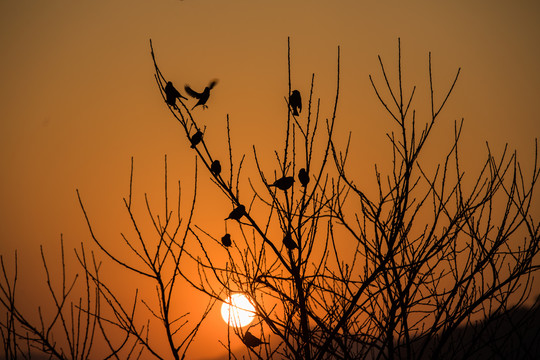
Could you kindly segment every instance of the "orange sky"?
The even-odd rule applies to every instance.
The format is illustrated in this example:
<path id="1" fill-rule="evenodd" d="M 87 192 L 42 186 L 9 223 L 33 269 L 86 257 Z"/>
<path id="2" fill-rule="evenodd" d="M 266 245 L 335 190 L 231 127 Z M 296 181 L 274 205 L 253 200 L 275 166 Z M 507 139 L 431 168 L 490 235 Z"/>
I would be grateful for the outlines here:
<path id="1" fill-rule="evenodd" d="M 141 198 L 145 191 L 158 201 L 163 189 L 163 156 L 168 155 L 170 179 L 181 179 L 188 198 L 192 188 L 194 157 L 177 123 L 172 119 L 156 88 L 148 41 L 152 37 L 161 71 L 181 88 L 187 83 L 201 90 L 212 78 L 220 79 L 205 110 L 194 110 L 203 124 L 224 128 L 226 114 L 230 115 L 236 152 L 250 154 L 253 143 L 270 160 L 275 143 L 281 142 L 285 110 L 283 97 L 287 94 L 287 36 L 292 37 L 292 85 L 303 93 L 307 92 L 313 71 L 316 75 L 316 95 L 321 97 L 322 117 L 330 116 L 335 84 L 337 46 L 341 45 L 342 79 L 336 136 L 345 140 L 349 129 L 353 132 L 359 165 L 371 172 L 390 125 L 370 86 L 368 74 L 378 75 L 378 53 L 394 72 L 397 52 L 397 37 L 401 37 L 406 82 L 427 86 L 427 53 L 431 50 L 436 90 L 443 91 L 448 87 L 457 68 L 463 68 L 459 81 L 442 119 L 442 123 L 431 146 L 445 142 L 455 119 L 465 118 L 462 152 L 468 165 L 479 165 L 485 153 L 485 141 L 489 141 L 497 155 L 505 143 L 517 151 L 527 169 L 540 128 L 537 104 L 540 97 L 540 3 L 533 1 L 509 2 L 505 1 L 477 2 L 388 1 L 376 5 L 366 1 L 221 1 L 215 0 L 19 1 L 5 0 L 0 2 L 0 253 L 9 258 L 18 249 L 23 283 L 32 277 L 31 265 L 39 261 L 39 243 L 52 255 L 63 232 L 67 250 L 90 240 L 74 189 L 80 190 L 98 235 L 117 242 L 125 220 L 121 198 L 128 194 L 130 157 L 135 157 L 135 193 Z M 202 180 L 199 210 L 221 196 L 216 190 L 205 191 L 206 177 Z M 214 224 L 222 230 L 221 211 L 198 214 L 197 223 Z M 215 149 L 226 149 L 224 138 L 214 134 Z M 193 348 L 197 354 L 211 339 L 205 338 Z M 226 198 L 216 207 L 230 208 Z"/>

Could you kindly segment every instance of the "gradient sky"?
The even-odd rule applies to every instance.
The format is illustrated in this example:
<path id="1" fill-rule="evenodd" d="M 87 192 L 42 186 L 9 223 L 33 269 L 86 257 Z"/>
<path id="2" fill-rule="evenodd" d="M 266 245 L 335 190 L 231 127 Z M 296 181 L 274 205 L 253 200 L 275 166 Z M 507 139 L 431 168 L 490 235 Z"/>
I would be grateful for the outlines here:
<path id="1" fill-rule="evenodd" d="M 392 73 L 396 73 L 397 37 L 401 38 L 406 83 L 419 85 L 418 112 L 426 111 L 427 59 L 431 50 L 436 92 L 447 89 L 458 67 L 463 71 L 430 148 L 449 143 L 453 121 L 465 117 L 462 151 L 467 166 L 479 165 L 484 158 L 487 140 L 498 155 L 506 142 L 517 151 L 526 169 L 531 163 L 535 137 L 540 136 L 540 124 L 537 106 L 540 96 L 540 3 L 533 1 L 368 1 L 128 0 L 47 0 L 0 0 L 0 253 L 9 259 L 18 248 L 22 282 L 28 282 L 34 275 L 32 265 L 39 261 L 39 244 L 52 256 L 56 253 L 61 232 L 69 250 L 90 239 L 74 190 L 79 188 L 99 237 L 116 242 L 126 222 L 121 199 L 128 194 L 130 157 L 135 157 L 135 194 L 141 198 L 145 191 L 158 201 L 163 189 L 163 157 L 167 153 L 170 179 L 181 179 L 188 198 L 192 188 L 194 159 L 180 128 L 163 104 L 154 80 L 148 40 L 152 38 L 160 68 L 180 89 L 185 82 L 200 90 L 214 77 L 220 80 L 211 97 L 208 110 L 195 110 L 202 123 L 224 129 L 225 117 L 229 114 L 237 153 L 250 153 L 253 143 L 270 160 L 274 145 L 282 141 L 283 119 L 287 117 L 283 98 L 287 93 L 287 36 L 291 36 L 293 85 L 306 95 L 313 72 L 316 76 L 316 96 L 321 97 L 322 118 L 330 116 L 335 88 L 337 45 L 341 46 L 341 87 L 336 136 L 343 139 L 352 131 L 358 167 L 372 173 L 373 165 L 388 148 L 385 136 L 391 125 L 371 89 L 368 74 L 381 81 L 376 55 L 380 54 Z M 222 210 L 230 207 L 224 197 L 217 210 L 198 215 L 197 222 L 222 227 Z M 221 193 L 204 188 L 210 182 L 203 176 L 199 209 Z M 212 334 L 203 332 L 202 340 L 194 346 L 194 354 L 201 355 Z M 216 149 L 226 149 L 224 139 L 214 132 Z"/>

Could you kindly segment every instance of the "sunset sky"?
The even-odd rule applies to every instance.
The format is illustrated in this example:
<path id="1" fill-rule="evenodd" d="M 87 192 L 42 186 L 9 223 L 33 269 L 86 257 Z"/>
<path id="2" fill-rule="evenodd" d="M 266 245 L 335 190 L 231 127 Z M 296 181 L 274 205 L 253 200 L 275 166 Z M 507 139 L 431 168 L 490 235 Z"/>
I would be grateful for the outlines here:
<path id="1" fill-rule="evenodd" d="M 163 103 L 155 82 L 149 44 L 151 38 L 161 70 L 182 91 L 185 83 L 200 91 L 213 79 L 219 79 L 205 110 L 194 109 L 199 121 L 215 131 L 206 138 L 216 151 L 227 151 L 224 133 L 228 113 L 237 160 L 246 152 L 248 168 L 253 165 L 252 148 L 254 143 L 264 158 L 272 160 L 274 148 L 283 141 L 287 86 L 287 36 L 291 39 L 293 87 L 308 95 L 311 74 L 315 72 L 315 96 L 321 98 L 321 118 L 331 117 L 336 84 L 337 48 L 341 48 L 341 84 L 336 133 L 337 140 L 345 140 L 351 130 L 357 167 L 372 177 L 374 165 L 389 148 L 385 133 L 394 130 L 370 86 L 369 74 L 382 86 L 377 58 L 380 54 L 391 74 L 396 74 L 398 37 L 401 41 L 406 86 L 419 86 L 416 106 L 420 117 L 428 112 L 427 52 L 431 51 L 436 93 L 447 90 L 459 66 L 461 75 L 429 147 L 435 152 L 438 144 L 449 145 L 454 120 L 465 119 L 461 151 L 472 175 L 485 156 L 487 141 L 496 155 L 501 153 L 505 143 L 517 151 L 525 170 L 531 167 L 535 138 L 540 137 L 540 118 L 537 107 L 540 97 L 540 3 L 536 1 L 373 1 L 128 0 L 46 0 L 1 0 L 0 11 L 0 253 L 12 264 L 14 250 L 18 250 L 21 288 L 26 297 L 38 298 L 41 293 L 28 284 L 42 281 L 39 248 L 40 243 L 51 257 L 57 256 L 60 233 L 75 269 L 72 249 L 91 240 L 74 190 L 79 189 L 97 234 L 114 249 L 128 223 L 121 199 L 129 193 L 130 158 L 134 157 L 134 195 L 140 200 L 146 192 L 159 206 L 163 192 L 163 161 L 167 154 L 171 188 L 181 179 L 186 205 L 192 193 L 195 157 L 179 126 Z M 200 174 L 199 200 L 195 222 L 221 233 L 223 213 L 231 209 L 228 201 L 219 191 L 210 188 L 207 174 Z M 221 334 L 205 330 L 193 347 L 193 357 L 215 356 L 206 350 L 227 332 L 217 309 L 209 320 Z M 186 311 L 192 311 L 193 302 L 185 301 Z"/>

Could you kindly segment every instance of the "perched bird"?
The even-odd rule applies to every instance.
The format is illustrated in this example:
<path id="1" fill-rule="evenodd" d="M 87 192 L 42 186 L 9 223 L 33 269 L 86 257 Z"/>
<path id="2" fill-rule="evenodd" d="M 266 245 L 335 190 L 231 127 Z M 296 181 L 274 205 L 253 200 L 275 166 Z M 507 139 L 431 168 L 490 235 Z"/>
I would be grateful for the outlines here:
<path id="1" fill-rule="evenodd" d="M 283 239 L 283 244 L 288 248 L 286 249 L 292 250 L 298 248 L 298 246 L 294 240 L 293 241 L 292 236 L 290 232 L 288 232 Z"/>
<path id="2" fill-rule="evenodd" d="M 293 112 L 293 116 L 298 116 L 302 109 L 302 104 L 300 92 L 297 90 L 293 90 L 289 97 L 289 104 Z"/>
<path id="3" fill-rule="evenodd" d="M 246 346 L 247 345 L 249 347 L 256 347 L 261 345 L 262 344 L 269 344 L 266 342 L 264 342 L 259 339 L 252 334 L 251 334 L 249 330 L 247 330 L 242 340 Z"/>
<path id="4" fill-rule="evenodd" d="M 301 168 L 299 171 L 298 176 L 298 178 L 302 186 L 302 187 L 306 187 L 310 180 L 309 174 L 307 172 L 305 168 Z"/>
<path id="5" fill-rule="evenodd" d="M 219 175 L 221 172 L 221 165 L 219 161 L 220 160 L 214 160 L 211 165 L 210 168 L 211 172 L 215 174 L 215 175 Z"/>
<path id="6" fill-rule="evenodd" d="M 226 247 L 228 247 L 232 245 L 231 237 L 230 234 L 226 233 L 221 239 L 222 244 Z"/>
<path id="7" fill-rule="evenodd" d="M 165 89 L 166 101 L 168 105 L 175 106 L 176 104 L 176 99 L 178 98 L 182 98 L 187 100 L 187 98 L 183 97 L 173 85 L 171 81 L 168 81 L 166 85 L 164 91 Z"/>
<path id="8" fill-rule="evenodd" d="M 201 141 L 203 136 L 203 134 L 200 130 L 196 130 L 198 131 L 190 138 L 191 146 L 191 148 L 195 148 Z"/>
<path id="9" fill-rule="evenodd" d="M 239 205 L 239 206 L 235 208 L 231 211 L 229 215 L 225 220 L 230 219 L 239 221 L 242 216 L 246 215 L 245 206 L 243 205 Z"/>
<path id="10" fill-rule="evenodd" d="M 199 99 L 195 106 L 193 106 L 192 111 L 197 105 L 202 105 L 203 109 L 207 107 L 206 102 L 208 101 L 210 94 L 210 90 L 217 84 L 217 80 L 212 80 L 209 84 L 203 91 L 202 93 L 199 93 L 193 90 L 190 86 L 186 84 L 185 87 L 186 92 L 191 96 L 195 98 Z"/>
<path id="11" fill-rule="evenodd" d="M 262 274 L 260 275 L 258 275 L 254 280 L 255 282 L 262 283 L 266 283 L 266 279 L 265 281 L 266 275 Z"/>
<path id="12" fill-rule="evenodd" d="M 272 186 L 276 187 L 281 190 L 286 190 L 290 188 L 293 185 L 294 179 L 293 177 L 283 177 L 277 180 L 272 184 L 268 186 Z"/>

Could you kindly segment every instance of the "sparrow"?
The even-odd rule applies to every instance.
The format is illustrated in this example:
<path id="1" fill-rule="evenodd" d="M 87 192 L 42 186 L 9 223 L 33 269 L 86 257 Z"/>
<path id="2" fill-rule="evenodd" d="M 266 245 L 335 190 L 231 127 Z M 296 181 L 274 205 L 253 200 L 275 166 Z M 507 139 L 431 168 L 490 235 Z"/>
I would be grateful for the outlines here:
<path id="1" fill-rule="evenodd" d="M 247 345 L 249 347 L 256 347 L 261 345 L 262 344 L 267 344 L 269 343 L 265 342 L 262 341 L 258 338 L 251 334 L 249 330 L 244 334 L 244 336 L 242 340 L 246 346 Z"/>
<path id="2" fill-rule="evenodd" d="M 191 146 L 189 147 L 194 148 L 201 142 L 203 135 L 203 134 L 200 130 L 196 130 L 198 131 L 190 138 Z"/>
<path id="3" fill-rule="evenodd" d="M 221 239 L 222 244 L 226 247 L 228 247 L 232 245 L 231 237 L 230 234 L 226 233 Z"/>
<path id="4" fill-rule="evenodd" d="M 294 240 L 293 240 L 290 232 L 288 232 L 283 239 L 283 243 L 287 249 L 292 250 L 298 248 L 298 246 Z"/>
<path id="5" fill-rule="evenodd" d="M 182 98 L 187 100 L 187 98 L 183 97 L 173 85 L 171 81 L 168 81 L 166 85 L 164 91 L 165 91 L 166 99 L 167 104 L 174 106 L 176 105 L 176 99 L 178 98 Z"/>
<path id="6" fill-rule="evenodd" d="M 225 220 L 230 219 L 239 221 L 242 216 L 246 215 L 245 206 L 243 205 L 239 205 L 239 206 L 235 208 L 231 211 L 229 215 Z"/>
<path id="7" fill-rule="evenodd" d="M 210 170 L 213 174 L 218 175 L 221 173 L 221 165 L 219 161 L 220 160 L 214 160 L 211 165 L 210 168 Z"/>
<path id="8" fill-rule="evenodd" d="M 260 283 L 264 283 L 262 284 L 266 283 L 266 279 L 265 281 L 266 275 L 260 274 L 262 275 L 258 275 L 254 280 L 254 281 Z"/>
<path id="9" fill-rule="evenodd" d="M 301 168 L 299 171 L 298 176 L 298 178 L 302 186 L 302 187 L 306 187 L 310 180 L 309 174 L 307 172 L 305 168 Z"/>
<path id="10" fill-rule="evenodd" d="M 276 180 L 273 184 L 269 185 L 270 187 L 272 186 L 276 187 L 281 190 L 286 190 L 290 188 L 293 185 L 294 179 L 293 177 L 283 177 L 281 178 Z"/>
<path id="11" fill-rule="evenodd" d="M 195 91 L 187 84 L 185 85 L 185 89 L 188 94 L 192 97 L 199 99 L 197 103 L 193 106 L 192 111 L 197 105 L 202 105 L 203 109 L 207 108 L 206 102 L 208 101 L 210 94 L 210 90 L 217 84 L 217 80 L 212 80 L 209 84 L 203 91 L 202 93 L 199 93 Z"/>
<path id="12" fill-rule="evenodd" d="M 298 116 L 302 109 L 302 105 L 300 92 L 297 90 L 293 90 L 289 97 L 289 104 L 292 110 L 293 110 L 293 114 L 294 116 Z"/>

